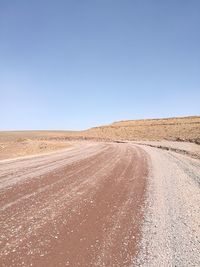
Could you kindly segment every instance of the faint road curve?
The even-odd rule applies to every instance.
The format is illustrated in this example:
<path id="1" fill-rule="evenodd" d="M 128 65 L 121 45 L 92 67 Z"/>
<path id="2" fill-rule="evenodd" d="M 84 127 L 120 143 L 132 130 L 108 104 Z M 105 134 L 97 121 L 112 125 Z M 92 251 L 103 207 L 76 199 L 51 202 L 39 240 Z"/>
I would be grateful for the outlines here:
<path id="1" fill-rule="evenodd" d="M 13 160 L 0 161 L 0 234 L 1 238 L 0 249 L 0 266 L 55 266 L 88 267 L 92 266 L 121 267 L 139 266 L 148 267 L 176 267 L 200 266 L 200 161 L 176 153 L 142 145 L 134 145 L 130 143 L 93 143 L 86 142 L 79 146 L 67 151 L 62 151 L 47 155 Z"/>

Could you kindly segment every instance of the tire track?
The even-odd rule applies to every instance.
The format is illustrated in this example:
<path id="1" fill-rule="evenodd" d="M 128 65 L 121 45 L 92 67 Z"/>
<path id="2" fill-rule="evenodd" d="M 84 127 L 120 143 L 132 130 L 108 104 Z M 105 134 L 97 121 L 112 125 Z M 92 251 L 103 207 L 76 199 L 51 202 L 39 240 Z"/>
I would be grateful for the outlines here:
<path id="1" fill-rule="evenodd" d="M 137 251 L 137 244 L 140 238 L 140 227 L 143 214 L 142 210 L 148 166 L 146 153 L 141 149 L 128 144 L 110 144 L 94 144 L 82 147 L 78 150 L 25 160 L 3 164 L 3 171 L 4 181 L 2 189 L 1 208 L 1 224 L 0 233 L 1 237 L 0 252 L 1 266 L 117 266 L 130 266 Z M 15 170 L 18 176 L 17 181 L 13 182 L 15 178 Z"/>

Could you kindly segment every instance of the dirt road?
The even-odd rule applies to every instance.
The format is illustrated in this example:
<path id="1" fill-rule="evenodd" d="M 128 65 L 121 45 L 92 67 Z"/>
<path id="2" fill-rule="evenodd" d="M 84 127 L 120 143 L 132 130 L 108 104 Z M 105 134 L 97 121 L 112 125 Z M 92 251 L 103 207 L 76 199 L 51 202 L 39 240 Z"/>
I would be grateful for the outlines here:
<path id="1" fill-rule="evenodd" d="M 83 267 L 96 266 L 126 266 L 199 266 L 200 236 L 199 224 L 200 218 L 200 192 L 199 188 L 200 178 L 200 162 L 172 152 L 164 151 L 154 148 L 122 143 L 86 143 L 73 149 L 52 154 L 15 160 L 0 161 L 0 211 L 1 221 L 0 234 L 1 238 L 0 251 L 0 266 L 79 266 Z"/>
<path id="2" fill-rule="evenodd" d="M 174 152 L 169 152 L 155 148 L 142 146 L 149 155 L 150 163 L 150 170 L 148 180 L 146 202 L 145 217 L 142 229 L 142 239 L 140 243 L 140 252 L 133 266 L 169 266 L 186 267 L 191 266 L 196 267 L 200 267 L 200 161 Z"/>
<path id="3" fill-rule="evenodd" d="M 1 240 L 1 266 L 127 266 L 131 263 L 136 252 L 136 245 L 139 238 L 139 231 L 142 213 L 141 208 L 144 198 L 145 184 L 147 173 L 147 157 L 143 150 L 130 145 L 118 144 L 90 144 L 69 151 L 58 153 L 52 155 L 13 161 L 5 161 L 0 165 L 1 213 L 1 226 L 0 230 Z"/>

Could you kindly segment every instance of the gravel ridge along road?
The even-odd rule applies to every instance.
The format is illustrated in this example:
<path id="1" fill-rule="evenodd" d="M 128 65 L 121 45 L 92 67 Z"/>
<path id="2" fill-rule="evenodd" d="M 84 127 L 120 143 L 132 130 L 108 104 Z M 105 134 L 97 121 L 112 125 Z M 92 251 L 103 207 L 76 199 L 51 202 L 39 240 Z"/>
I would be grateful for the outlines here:
<path id="1" fill-rule="evenodd" d="M 145 217 L 142 229 L 142 239 L 140 242 L 140 251 L 136 261 L 135 259 L 133 266 L 161 266 L 166 267 L 171 266 L 184 267 L 193 266 L 197 267 L 200 266 L 200 161 L 172 152 L 164 151 L 160 149 L 143 146 L 143 148 L 148 154 L 150 158 L 150 169 L 147 189 Z"/>

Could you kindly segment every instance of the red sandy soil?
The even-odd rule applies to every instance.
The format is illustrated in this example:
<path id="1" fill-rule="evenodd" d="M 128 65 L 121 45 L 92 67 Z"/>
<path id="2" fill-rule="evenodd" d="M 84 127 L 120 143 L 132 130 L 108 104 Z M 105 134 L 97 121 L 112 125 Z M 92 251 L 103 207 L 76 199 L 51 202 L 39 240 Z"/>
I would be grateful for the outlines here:
<path id="1" fill-rule="evenodd" d="M 68 151 L 62 151 L 52 154 L 23 159 L 0 161 L 0 213 L 1 221 L 0 234 L 1 238 L 0 249 L 0 266 L 69 266 L 73 267 L 82 266 L 130 266 L 138 250 L 138 243 L 140 239 L 140 230 L 143 214 L 142 210 L 146 185 L 146 179 L 148 172 L 147 155 L 142 148 L 136 147 L 130 144 L 92 143 L 85 143 Z"/>

